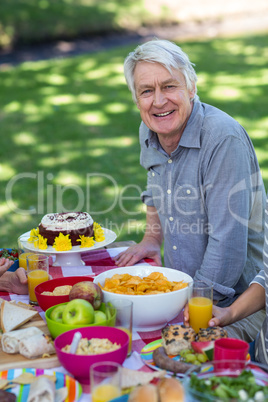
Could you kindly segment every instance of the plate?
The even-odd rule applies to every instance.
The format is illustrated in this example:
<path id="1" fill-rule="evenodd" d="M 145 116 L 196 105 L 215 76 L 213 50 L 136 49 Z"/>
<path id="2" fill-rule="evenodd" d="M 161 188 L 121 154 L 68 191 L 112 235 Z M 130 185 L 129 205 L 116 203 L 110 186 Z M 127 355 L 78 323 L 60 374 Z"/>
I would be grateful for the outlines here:
<path id="1" fill-rule="evenodd" d="M 162 369 L 155 365 L 154 361 L 153 360 L 153 351 L 159 347 L 162 346 L 162 338 L 159 339 L 154 341 L 144 346 L 140 354 L 141 358 L 146 365 L 151 368 L 155 370 L 162 370 Z M 180 356 L 168 356 L 176 361 L 180 360 Z M 170 372 L 167 371 L 167 374 L 172 375 L 174 375 L 174 373 Z M 180 372 L 175 375 L 180 376 Z"/>
<path id="2" fill-rule="evenodd" d="M 86 248 L 82 248 L 78 245 L 79 246 L 73 246 L 71 250 L 65 251 L 56 251 L 52 246 L 48 246 L 46 250 L 38 249 L 40 248 L 35 248 L 33 244 L 32 243 L 28 243 L 28 239 L 30 236 L 30 231 L 27 232 L 20 236 L 20 240 L 22 241 L 24 247 L 31 251 L 43 253 L 56 254 L 62 254 L 69 253 L 67 254 L 77 253 L 81 253 L 86 251 L 93 250 L 104 247 L 114 242 L 117 236 L 114 232 L 108 229 L 104 228 L 101 228 L 104 230 L 105 240 L 101 242 L 95 242 L 95 244 L 91 247 Z"/>
<path id="3" fill-rule="evenodd" d="M 82 248 L 78 245 L 79 246 L 73 246 L 71 250 L 65 251 L 56 251 L 52 246 L 48 246 L 46 250 L 38 249 L 40 248 L 35 248 L 33 244 L 28 242 L 28 239 L 30 235 L 30 231 L 27 232 L 20 236 L 20 239 L 23 247 L 29 251 L 37 252 L 46 254 L 55 255 L 56 259 L 53 264 L 55 266 L 80 266 L 85 265 L 81 257 L 81 253 L 88 251 L 96 250 L 97 249 L 102 248 L 112 243 L 116 239 L 117 235 L 112 231 L 106 228 L 102 228 L 105 236 L 105 240 L 101 242 L 96 242 L 92 247 Z"/>
<path id="4" fill-rule="evenodd" d="M 56 389 L 66 386 L 68 389 L 68 396 L 64 402 L 77 402 L 80 398 L 82 394 L 82 385 L 73 378 L 65 374 L 48 369 L 42 370 L 44 369 L 23 368 L 25 369 L 13 369 L 0 372 L 0 378 L 5 379 L 11 380 L 17 377 L 23 373 L 28 372 L 32 373 L 37 376 L 42 374 L 55 375 L 56 377 Z M 14 388 L 10 388 L 8 391 L 16 394 L 17 398 L 16 402 L 26 402 L 29 394 L 30 384 L 25 385 L 18 385 Z"/>
<path id="5" fill-rule="evenodd" d="M 129 395 L 123 395 L 121 396 L 116 398 L 110 401 L 111 402 L 127 402 L 128 400 Z"/>

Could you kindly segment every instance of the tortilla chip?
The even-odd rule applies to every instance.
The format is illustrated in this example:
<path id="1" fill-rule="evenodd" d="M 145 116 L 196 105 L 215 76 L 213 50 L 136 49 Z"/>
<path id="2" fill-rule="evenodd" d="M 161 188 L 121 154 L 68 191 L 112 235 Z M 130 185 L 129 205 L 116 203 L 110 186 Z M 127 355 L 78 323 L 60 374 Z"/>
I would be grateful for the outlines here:
<path id="1" fill-rule="evenodd" d="M 69 295 L 70 291 L 71 291 L 72 287 L 71 285 L 62 285 L 64 286 L 59 286 L 54 289 L 53 291 L 53 295 L 56 296 L 65 295 Z"/>
<path id="2" fill-rule="evenodd" d="M 43 377 L 48 379 L 53 382 L 56 382 L 57 379 L 55 375 L 43 374 L 41 375 L 40 375 L 37 377 L 35 377 L 35 381 L 37 378 Z"/>
<path id="3" fill-rule="evenodd" d="M 106 278 L 103 286 L 99 285 L 102 289 L 110 292 L 118 294 L 135 295 L 149 295 L 162 293 L 166 293 L 184 288 L 189 284 L 183 281 L 178 282 L 174 281 L 169 281 L 162 273 L 156 272 L 152 272 L 149 276 L 142 278 L 138 276 L 133 276 L 129 274 L 115 274 L 110 278 Z"/>
<path id="4" fill-rule="evenodd" d="M 20 375 L 12 380 L 12 383 L 19 384 L 23 385 L 30 384 L 34 381 L 36 377 L 35 378 L 34 374 L 27 372 L 25 372 Z"/>
<path id="5" fill-rule="evenodd" d="M 0 378 L 0 389 L 5 389 L 5 388 L 9 383 L 9 381 L 5 379 Z"/>
<path id="6" fill-rule="evenodd" d="M 61 387 L 63 388 L 56 389 L 55 396 L 55 402 L 61 402 L 66 400 L 68 396 L 68 388 L 66 387 Z"/>

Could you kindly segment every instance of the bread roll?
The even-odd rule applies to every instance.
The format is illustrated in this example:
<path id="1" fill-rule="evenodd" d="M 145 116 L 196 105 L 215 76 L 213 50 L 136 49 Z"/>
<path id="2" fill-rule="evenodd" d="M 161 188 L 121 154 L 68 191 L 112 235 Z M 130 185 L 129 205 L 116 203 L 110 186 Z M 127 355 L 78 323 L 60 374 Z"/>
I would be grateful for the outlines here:
<path id="1" fill-rule="evenodd" d="M 215 327 L 201 328 L 199 331 L 197 335 L 197 341 L 201 342 L 202 341 L 213 341 L 219 339 L 228 337 L 227 336 L 227 332 L 224 328 L 217 326 L 213 326 Z"/>
<path id="2" fill-rule="evenodd" d="M 168 355 L 178 355 L 182 349 L 189 349 L 191 346 L 191 342 L 195 340 L 196 334 L 194 330 L 190 327 L 186 327 L 185 325 L 169 325 L 163 328 L 161 332 L 162 336 L 162 343 L 165 350 Z"/>
<path id="3" fill-rule="evenodd" d="M 172 377 L 168 378 L 161 379 L 157 385 L 158 390 L 161 402 L 183 402 L 184 400 L 184 390 L 182 384 L 176 378 Z"/>
<path id="4" fill-rule="evenodd" d="M 171 377 L 169 378 L 164 378 L 159 381 L 157 385 L 149 384 L 138 386 L 129 394 L 128 402 L 184 402 L 184 392 L 183 387 L 180 382 L 175 378 Z"/>
<path id="5" fill-rule="evenodd" d="M 131 391 L 128 398 L 128 402 L 158 402 L 158 395 L 156 386 L 152 384 L 146 384 L 144 385 L 138 386 Z"/>

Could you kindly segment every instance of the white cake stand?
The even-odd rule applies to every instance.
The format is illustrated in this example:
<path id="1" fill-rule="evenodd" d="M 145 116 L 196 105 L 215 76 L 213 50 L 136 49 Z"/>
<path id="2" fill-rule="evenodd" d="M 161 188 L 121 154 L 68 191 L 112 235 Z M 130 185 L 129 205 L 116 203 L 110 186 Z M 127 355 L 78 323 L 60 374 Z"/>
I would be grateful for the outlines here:
<path id="1" fill-rule="evenodd" d="M 34 247 L 33 243 L 29 243 L 28 240 L 30 236 L 30 231 L 25 233 L 20 236 L 20 240 L 24 249 L 28 251 L 32 251 L 36 253 L 55 255 L 56 259 L 53 264 L 53 266 L 81 266 L 85 264 L 81 257 L 81 253 L 88 251 L 95 250 L 106 246 L 114 242 L 117 236 L 114 232 L 105 228 L 101 228 L 104 230 L 105 240 L 101 242 L 96 242 L 92 247 L 86 248 L 82 248 L 79 246 L 73 246 L 71 250 L 67 251 L 56 251 L 52 246 L 48 246 L 46 250 L 39 249 Z"/>

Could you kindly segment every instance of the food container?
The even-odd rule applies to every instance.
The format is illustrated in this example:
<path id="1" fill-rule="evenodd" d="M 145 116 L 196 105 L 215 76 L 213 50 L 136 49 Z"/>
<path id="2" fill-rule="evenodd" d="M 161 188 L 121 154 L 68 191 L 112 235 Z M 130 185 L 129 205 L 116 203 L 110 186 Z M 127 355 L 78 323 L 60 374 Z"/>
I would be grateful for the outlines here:
<path id="1" fill-rule="evenodd" d="M 199 367 L 193 368 L 187 371 L 183 382 L 187 402 L 221 402 L 250 401 L 258 400 L 263 402 L 268 400 L 268 367 L 260 364 L 236 360 L 221 360 L 217 361 L 206 362 Z M 256 392 L 254 383 L 261 386 L 265 386 L 267 394 L 262 396 L 262 399 L 254 399 L 249 392 Z M 237 376 L 240 376 L 239 384 L 234 385 L 234 379 L 237 383 Z M 217 394 L 212 396 L 211 392 Z M 261 398 L 261 393 L 257 396 Z M 250 377 L 252 373 L 253 378 Z M 203 382 L 202 385 L 199 381 Z M 239 399 L 237 397 L 238 393 Z"/>
<path id="2" fill-rule="evenodd" d="M 149 295 L 137 295 L 119 294 L 110 292 L 103 290 L 104 300 L 106 302 L 117 299 L 130 299 L 133 303 L 133 328 L 138 331 L 150 331 L 163 328 L 166 324 L 174 318 L 180 313 L 187 301 L 188 293 L 188 286 L 179 290 L 166 293 L 153 294 Z M 111 277 L 116 274 L 120 274 L 127 273 L 134 276 L 146 277 L 153 272 L 160 272 L 164 274 L 169 281 L 184 281 L 190 284 L 193 280 L 190 276 L 178 270 L 162 267 L 139 265 L 135 266 L 117 268 L 104 272 L 94 278 L 94 283 L 104 285 L 106 277 Z"/>
<path id="3" fill-rule="evenodd" d="M 57 296 L 51 295 L 43 295 L 42 292 L 47 291 L 52 292 L 56 287 L 61 286 L 68 285 L 72 286 L 78 282 L 87 281 L 93 281 L 93 278 L 84 276 L 75 276 L 71 277 L 65 277 L 53 279 L 42 283 L 35 288 L 35 292 L 38 304 L 42 309 L 44 311 L 51 307 L 59 304 L 69 302 L 69 295 L 61 295 Z"/>
<path id="4" fill-rule="evenodd" d="M 116 343 L 121 345 L 119 349 L 110 352 L 94 355 L 82 355 L 72 354 L 62 351 L 62 348 L 71 344 L 75 333 L 77 332 L 77 329 L 66 332 L 57 337 L 54 342 L 55 347 L 58 358 L 63 367 L 71 374 L 82 384 L 88 384 L 90 380 L 89 377 L 89 372 L 90 366 L 94 363 L 107 361 L 122 364 L 127 357 L 129 338 L 126 332 L 117 328 L 102 326 L 93 326 L 81 328 L 79 330 L 83 338 L 89 339 L 94 338 L 109 339 L 112 343 Z"/>
<path id="5" fill-rule="evenodd" d="M 115 325 L 116 313 L 116 309 L 108 303 L 103 303 L 99 309 L 106 313 L 107 319 L 102 322 L 95 323 L 91 324 L 78 325 L 66 324 L 51 319 L 51 312 L 59 305 L 51 307 L 46 311 L 45 316 L 46 320 L 49 331 L 52 337 L 55 338 L 61 334 L 68 331 L 79 328 L 84 327 L 102 326 L 111 327 Z M 61 303 L 60 305 L 67 305 L 67 303 Z"/>

